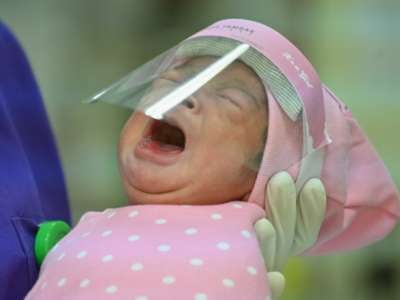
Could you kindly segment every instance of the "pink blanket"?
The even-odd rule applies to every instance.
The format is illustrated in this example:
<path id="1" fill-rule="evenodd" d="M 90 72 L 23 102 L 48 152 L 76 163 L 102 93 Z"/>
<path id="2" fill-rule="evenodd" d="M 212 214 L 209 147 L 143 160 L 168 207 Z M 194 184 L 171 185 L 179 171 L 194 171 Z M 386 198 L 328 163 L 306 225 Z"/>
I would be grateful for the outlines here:
<path id="1" fill-rule="evenodd" d="M 227 299 L 232 300 L 267 300 L 270 294 L 267 282 L 266 271 L 254 229 L 254 223 L 266 214 L 258 205 L 245 202 L 230 202 L 225 204 L 201 206 L 159 205 L 146 205 L 130 206 L 98 212 L 90 212 L 84 215 L 78 224 L 47 256 L 42 267 L 39 279 L 26 299 L 52 300 L 57 299 L 105 299 L 148 300 L 174 299 L 217 300 Z"/>

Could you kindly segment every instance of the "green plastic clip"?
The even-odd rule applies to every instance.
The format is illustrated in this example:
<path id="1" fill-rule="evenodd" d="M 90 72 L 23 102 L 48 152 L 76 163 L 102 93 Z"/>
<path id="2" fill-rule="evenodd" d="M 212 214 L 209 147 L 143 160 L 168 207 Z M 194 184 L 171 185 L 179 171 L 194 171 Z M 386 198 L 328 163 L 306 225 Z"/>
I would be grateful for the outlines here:
<path id="1" fill-rule="evenodd" d="M 36 235 L 35 240 L 35 256 L 37 264 L 40 266 L 48 253 L 52 249 L 56 243 L 64 237 L 72 229 L 69 225 L 63 221 L 47 221 L 49 222 L 44 222 L 39 225 L 39 229 Z"/>

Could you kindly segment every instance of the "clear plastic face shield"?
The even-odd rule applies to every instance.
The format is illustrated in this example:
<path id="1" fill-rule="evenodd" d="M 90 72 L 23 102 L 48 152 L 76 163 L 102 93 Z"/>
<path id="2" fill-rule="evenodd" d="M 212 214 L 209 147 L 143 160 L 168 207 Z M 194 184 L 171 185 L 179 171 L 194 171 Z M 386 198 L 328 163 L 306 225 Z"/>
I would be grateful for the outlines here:
<path id="1" fill-rule="evenodd" d="M 187 161 L 185 168 L 203 168 L 209 164 L 216 164 L 226 170 L 232 167 L 232 172 L 242 173 L 246 170 L 257 173 L 265 145 L 267 126 L 267 102 L 264 85 L 252 69 L 242 62 L 241 58 L 251 47 L 246 44 L 238 44 L 217 55 L 196 52 L 186 41 L 152 60 L 108 88 L 95 95 L 89 102 L 101 101 L 126 107 L 135 110 L 124 129 L 124 135 L 137 159 L 146 160 L 165 166 L 176 164 L 181 160 Z"/>
<path id="2" fill-rule="evenodd" d="M 90 102 L 101 101 L 127 107 L 135 111 L 125 127 L 125 131 L 132 136 L 130 143 L 135 146 L 136 158 L 147 159 L 165 166 L 188 160 L 188 156 L 197 158 L 187 163 L 186 168 L 203 168 L 209 164 L 218 165 L 211 172 L 218 173 L 222 168 L 221 177 L 226 173 L 251 174 L 258 173 L 263 157 L 268 168 L 278 171 L 287 170 L 293 166 L 299 165 L 299 176 L 297 182 L 299 189 L 308 178 L 319 177 L 322 165 L 323 150 L 330 142 L 329 136 L 325 134 L 321 140 L 315 132 L 316 126 L 309 127 L 324 111 L 323 106 L 321 112 L 310 109 L 300 97 L 294 86 L 275 64 L 265 56 L 250 46 L 231 39 L 216 37 L 202 37 L 186 40 L 144 65 L 92 98 Z M 265 158 L 264 152 L 268 129 L 269 146 Z M 273 99 L 267 99 L 266 88 Z M 275 117 L 283 113 L 287 117 Z M 316 105 L 311 108 L 322 107 Z M 318 131 L 325 130 L 318 127 Z"/>

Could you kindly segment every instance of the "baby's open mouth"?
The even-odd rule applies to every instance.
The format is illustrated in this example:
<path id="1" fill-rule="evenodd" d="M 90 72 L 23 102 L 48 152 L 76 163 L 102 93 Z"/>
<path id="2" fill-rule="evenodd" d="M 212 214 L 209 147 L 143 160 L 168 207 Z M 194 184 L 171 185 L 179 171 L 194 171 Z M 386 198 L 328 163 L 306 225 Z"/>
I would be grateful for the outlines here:
<path id="1" fill-rule="evenodd" d="M 154 120 L 151 126 L 149 133 L 146 138 L 151 140 L 151 142 L 155 143 L 162 149 L 166 151 L 183 151 L 185 147 L 185 136 L 182 130 L 178 127 L 170 124 L 164 121 Z"/>
<path id="2" fill-rule="evenodd" d="M 186 140 L 184 132 L 180 129 L 178 123 L 175 127 L 176 123 L 171 120 L 167 121 L 163 120 L 152 120 L 145 131 L 135 150 L 136 155 L 141 158 L 163 164 L 175 161 L 181 153 L 185 150 Z"/>

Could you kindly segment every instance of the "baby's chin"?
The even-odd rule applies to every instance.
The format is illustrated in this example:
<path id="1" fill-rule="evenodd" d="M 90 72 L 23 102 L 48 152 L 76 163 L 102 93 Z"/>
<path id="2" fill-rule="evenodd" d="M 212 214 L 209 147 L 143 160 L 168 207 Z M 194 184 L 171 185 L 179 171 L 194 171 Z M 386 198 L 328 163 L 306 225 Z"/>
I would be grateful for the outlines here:
<path id="1" fill-rule="evenodd" d="M 211 205 L 220 204 L 232 201 L 247 201 L 249 197 L 250 192 L 240 196 L 224 197 L 224 193 L 218 193 L 213 195 L 212 193 L 200 193 L 196 187 L 191 187 L 189 186 L 179 189 L 162 192 L 154 192 L 151 190 L 144 191 L 132 186 L 125 182 L 125 190 L 128 198 L 128 202 L 133 205 L 150 205 L 148 204 L 157 205 Z"/>
<path id="2" fill-rule="evenodd" d="M 254 184 L 256 174 L 247 174 L 246 178 L 227 183 L 226 177 L 222 174 L 194 172 L 191 170 L 198 170 L 202 168 L 194 167 L 190 160 L 183 162 L 167 166 L 163 166 L 139 159 L 135 159 L 131 156 L 132 161 L 126 164 L 120 164 L 124 186 L 130 204 L 163 204 L 186 205 L 208 205 L 219 204 L 231 201 L 247 201 Z"/>

